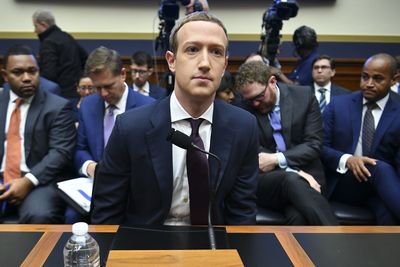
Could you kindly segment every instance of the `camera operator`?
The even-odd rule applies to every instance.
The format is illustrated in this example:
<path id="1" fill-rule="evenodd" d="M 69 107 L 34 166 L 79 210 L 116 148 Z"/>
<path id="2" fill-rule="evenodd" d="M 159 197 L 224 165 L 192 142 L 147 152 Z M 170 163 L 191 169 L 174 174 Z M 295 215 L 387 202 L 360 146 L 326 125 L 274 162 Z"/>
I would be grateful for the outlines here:
<path id="1" fill-rule="evenodd" d="M 203 12 L 204 11 L 209 11 L 209 6 L 207 0 L 190 0 L 190 2 L 187 6 L 186 4 L 186 14 L 189 14 L 195 11 L 196 10 L 195 7 L 196 2 L 199 2 L 197 3 L 201 4 Z"/>

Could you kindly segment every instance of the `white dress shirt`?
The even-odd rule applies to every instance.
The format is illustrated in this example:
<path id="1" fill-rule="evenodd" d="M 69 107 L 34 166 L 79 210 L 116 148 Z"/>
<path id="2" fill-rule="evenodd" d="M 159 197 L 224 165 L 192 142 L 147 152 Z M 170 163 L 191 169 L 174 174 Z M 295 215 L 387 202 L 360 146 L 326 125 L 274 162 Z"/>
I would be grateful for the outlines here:
<path id="1" fill-rule="evenodd" d="M 134 91 L 136 91 L 146 96 L 149 96 L 150 90 L 150 86 L 148 81 L 145 81 L 147 82 L 143 85 L 144 86 L 140 88 L 138 87 L 133 83 L 132 87 Z"/>
<path id="2" fill-rule="evenodd" d="M 26 177 L 36 186 L 40 183 L 38 180 L 33 174 L 29 173 L 30 169 L 26 164 L 24 141 L 25 126 L 29 108 L 31 103 L 34 96 L 24 99 L 24 103 L 20 107 L 20 119 L 21 117 L 20 126 L 20 131 L 19 129 L 21 140 L 21 161 L 20 168 L 21 172 L 24 172 Z M 11 115 L 15 108 L 15 102 L 19 97 L 10 89 L 10 99 L 8 105 L 6 120 L 5 131 L 5 136 L 7 136 Z M 1 168 L 0 172 L 4 172 L 5 167 L 5 163 L 7 144 L 7 140 L 5 140 L 4 145 L 4 153 L 2 161 Z"/>
<path id="3" fill-rule="evenodd" d="M 173 192 L 170 212 L 164 224 L 169 225 L 190 225 L 190 210 L 189 187 L 187 176 L 186 163 L 186 157 L 187 151 L 174 145 L 173 144 L 172 149 L 173 177 Z M 191 126 L 189 121 L 185 119 L 192 118 L 186 110 L 182 106 L 177 99 L 174 91 L 173 90 L 170 100 L 171 124 L 172 127 L 190 136 L 191 132 Z M 213 115 L 214 103 L 198 118 L 204 119 L 199 128 L 199 135 L 203 141 L 205 150 L 209 152 L 211 136 L 211 128 Z"/>
<path id="4" fill-rule="evenodd" d="M 376 108 L 372 110 L 372 114 L 374 118 L 375 129 L 376 129 L 383 112 L 384 109 L 389 98 L 389 94 L 388 93 L 385 97 L 376 102 L 379 108 Z M 354 154 L 354 156 L 362 156 L 362 127 L 364 119 L 365 114 L 367 109 L 366 103 L 368 102 L 367 100 L 363 98 L 363 104 L 362 117 L 360 131 L 358 140 Z M 342 173 L 342 174 L 346 173 L 348 169 L 346 166 L 347 160 L 353 155 L 349 154 L 343 154 L 340 159 L 339 164 L 337 170 L 338 173 Z"/>
<path id="5" fill-rule="evenodd" d="M 124 113 L 126 110 L 127 101 L 128 95 L 128 86 L 125 82 L 125 88 L 121 98 L 115 105 L 114 114 L 114 120 L 115 120 L 117 115 Z M 80 170 L 80 174 L 81 173 L 85 176 L 90 177 L 88 173 L 87 172 L 87 168 L 90 163 L 96 163 L 96 162 L 92 160 L 89 160 L 85 161 Z M 106 111 L 110 104 L 105 101 L 104 100 L 105 109 Z M 105 111 L 104 116 L 107 114 Z"/>
<path id="6" fill-rule="evenodd" d="M 321 96 L 321 92 L 318 90 L 322 88 L 326 89 L 325 94 L 326 104 L 329 104 L 331 95 L 331 82 L 329 82 L 329 83 L 322 87 L 315 83 L 314 84 L 315 92 L 314 92 L 318 102 L 320 102 Z"/>

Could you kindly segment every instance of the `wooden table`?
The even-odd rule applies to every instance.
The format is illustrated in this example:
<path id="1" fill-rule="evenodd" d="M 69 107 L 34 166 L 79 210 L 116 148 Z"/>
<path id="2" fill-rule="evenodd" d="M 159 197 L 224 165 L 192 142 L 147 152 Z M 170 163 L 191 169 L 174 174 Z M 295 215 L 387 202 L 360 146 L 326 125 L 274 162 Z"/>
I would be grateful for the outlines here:
<path id="1" fill-rule="evenodd" d="M 319 238 L 335 238 L 339 236 L 349 239 L 349 243 L 354 236 L 366 238 L 366 243 L 370 237 L 375 243 L 382 242 L 376 245 L 373 251 L 365 251 L 366 255 L 369 253 L 382 253 L 376 248 L 381 248 L 383 252 L 387 253 L 391 260 L 399 260 L 396 264 L 400 264 L 400 253 L 392 253 L 392 248 L 400 252 L 398 246 L 400 243 L 397 243 L 397 247 L 393 248 L 393 244 L 400 240 L 400 227 L 396 226 L 385 227 L 381 226 L 348 226 L 320 227 L 306 226 L 302 227 L 296 226 L 227 226 L 226 230 L 228 234 L 248 234 L 252 235 L 263 234 L 271 234 L 276 237 L 290 261 L 295 266 L 318 266 L 318 260 L 312 259 L 308 237 L 317 237 L 319 243 L 314 245 L 321 246 L 326 245 L 326 239 Z M 46 261 L 64 232 L 71 232 L 71 225 L 0 225 L 0 233 L 13 233 L 38 232 L 43 233 L 26 257 L 21 266 L 42 266 Z M 89 225 L 89 232 L 94 233 L 116 233 L 118 226 L 111 226 Z M 379 236 L 385 238 L 389 238 L 389 244 L 385 241 L 374 241 Z M 331 251 L 339 255 L 343 252 Z M 372 262 L 372 266 L 379 266 Z M 263 248 L 266 252 L 269 248 Z M 0 246 L 0 254 L 2 248 Z"/>

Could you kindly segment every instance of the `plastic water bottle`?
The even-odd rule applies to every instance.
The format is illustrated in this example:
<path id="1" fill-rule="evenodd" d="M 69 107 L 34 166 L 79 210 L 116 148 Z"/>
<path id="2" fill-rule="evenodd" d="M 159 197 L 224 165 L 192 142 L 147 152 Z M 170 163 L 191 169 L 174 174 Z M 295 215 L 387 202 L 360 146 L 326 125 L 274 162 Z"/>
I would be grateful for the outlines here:
<path id="1" fill-rule="evenodd" d="M 99 246 L 95 239 L 92 238 L 88 233 L 88 224 L 83 222 L 80 222 L 73 224 L 72 229 L 73 234 L 70 239 L 66 243 L 63 251 L 64 257 L 64 267 L 96 267 L 100 266 Z"/>

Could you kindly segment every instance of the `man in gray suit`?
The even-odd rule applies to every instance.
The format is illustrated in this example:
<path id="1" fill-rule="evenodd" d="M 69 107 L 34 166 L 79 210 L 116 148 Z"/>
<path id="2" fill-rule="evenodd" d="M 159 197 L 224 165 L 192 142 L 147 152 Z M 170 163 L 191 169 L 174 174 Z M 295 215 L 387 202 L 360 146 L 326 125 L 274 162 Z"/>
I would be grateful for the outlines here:
<path id="1" fill-rule="evenodd" d="M 243 64 L 240 68 L 236 78 L 236 84 L 249 108 L 257 118 L 260 139 L 258 187 L 257 196 L 259 205 L 263 207 L 278 210 L 284 212 L 287 224 L 335 225 L 337 222 L 327 201 L 322 194 L 325 190 L 325 178 L 321 163 L 319 159 L 323 133 L 321 116 L 316 99 L 308 87 L 292 86 L 278 83 L 270 68 L 261 62 L 251 62 Z"/>
<path id="2" fill-rule="evenodd" d="M 315 95 L 319 103 L 320 107 L 322 113 L 326 106 L 330 101 L 332 97 L 340 95 L 348 94 L 352 92 L 331 82 L 332 79 L 336 73 L 335 66 L 335 62 L 330 56 L 326 55 L 321 55 L 316 58 L 312 63 L 312 73 L 313 81 L 312 88 Z"/>
<path id="3" fill-rule="evenodd" d="M 1 162 L 0 173 L 0 201 L 2 201 L 2 211 L 5 216 L 10 213 L 18 212 L 19 218 L 19 223 L 29 223 L 42 224 L 63 222 L 64 205 L 52 184 L 56 179 L 65 175 L 67 164 L 71 162 L 75 143 L 75 130 L 71 115 L 71 108 L 67 100 L 41 89 L 39 85 L 39 68 L 36 60 L 29 47 L 17 45 L 10 48 L 4 58 L 5 63 L 2 72 L 3 77 L 10 85 L 10 90 L 4 90 L 0 95 L 0 142 L 4 144 L 0 148 L 0 158 Z"/>

